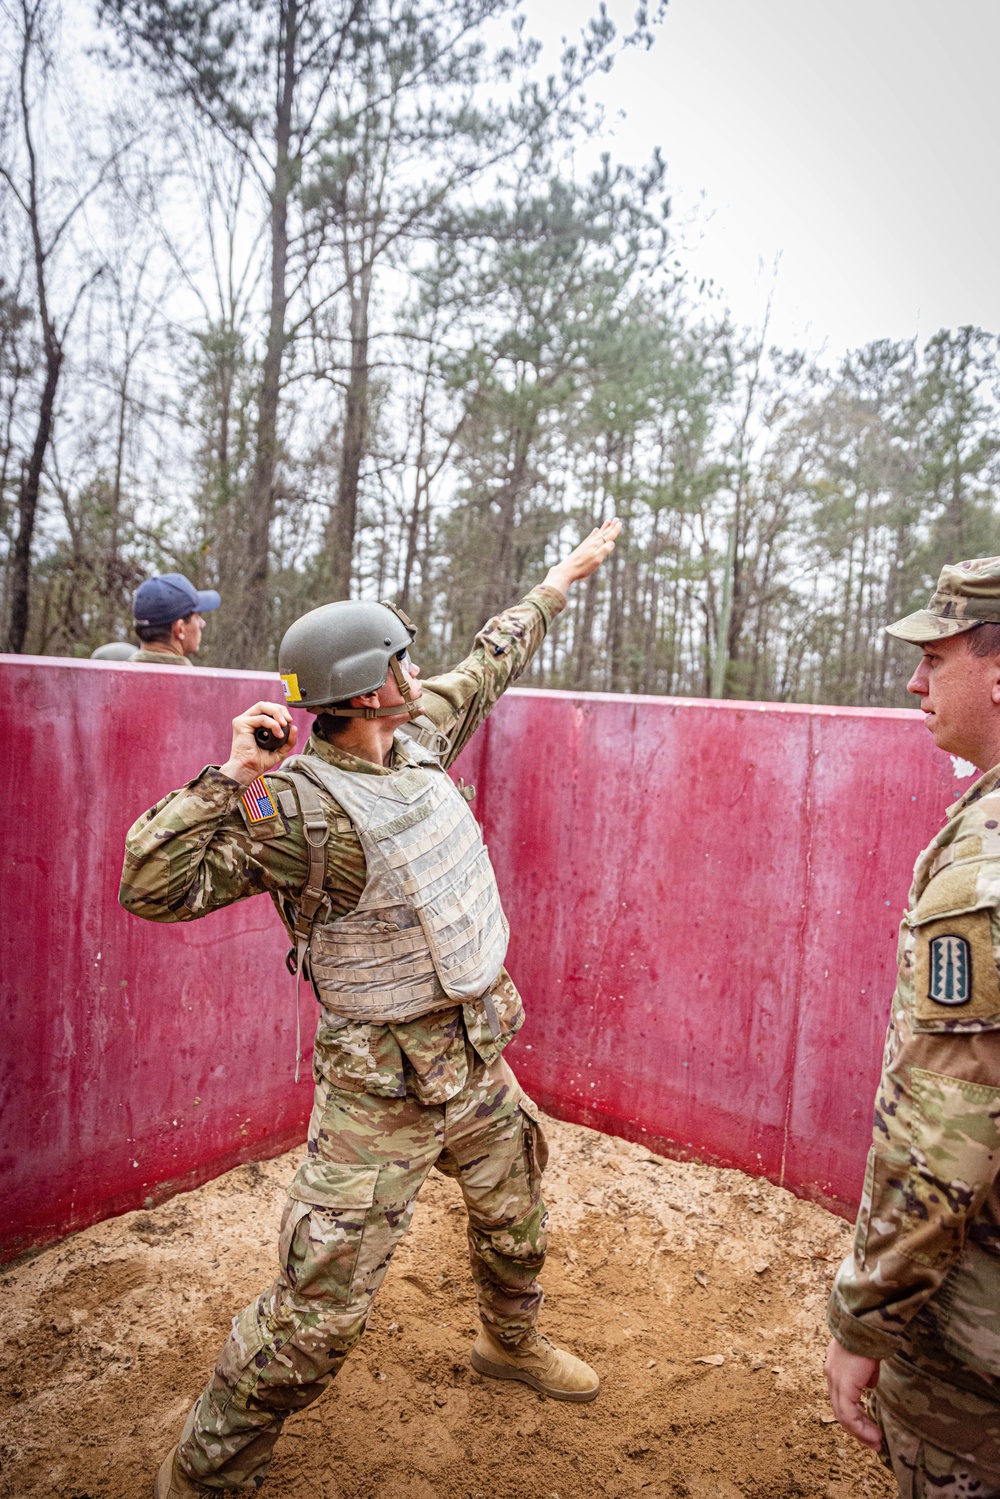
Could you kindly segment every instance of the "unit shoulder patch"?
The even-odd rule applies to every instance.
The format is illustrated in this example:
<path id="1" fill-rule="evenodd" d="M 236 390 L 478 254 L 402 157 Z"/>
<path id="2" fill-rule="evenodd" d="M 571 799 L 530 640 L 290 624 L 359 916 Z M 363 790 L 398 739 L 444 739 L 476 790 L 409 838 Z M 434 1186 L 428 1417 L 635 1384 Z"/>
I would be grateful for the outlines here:
<path id="1" fill-rule="evenodd" d="M 963 1006 L 972 999 L 972 969 L 970 944 L 966 938 L 954 933 L 943 933 L 930 940 L 928 957 L 929 969 L 929 998 L 938 1004 L 949 1006 Z"/>
<path id="2" fill-rule="evenodd" d="M 915 930 L 914 1029 L 918 1031 L 978 1031 L 1000 1028 L 1000 983 L 994 951 L 990 910 L 980 910 L 925 922 Z"/>

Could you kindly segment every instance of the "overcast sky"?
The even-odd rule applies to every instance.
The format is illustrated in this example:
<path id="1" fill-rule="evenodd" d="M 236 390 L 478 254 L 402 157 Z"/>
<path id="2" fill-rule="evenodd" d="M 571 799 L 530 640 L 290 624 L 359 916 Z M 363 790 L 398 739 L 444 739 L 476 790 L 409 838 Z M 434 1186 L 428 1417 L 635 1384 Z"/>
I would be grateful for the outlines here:
<path id="1" fill-rule="evenodd" d="M 1000 3 L 996 0 L 671 0 L 651 52 L 628 55 L 590 91 L 606 105 L 613 154 L 638 162 L 659 144 L 668 163 L 678 222 L 686 224 L 703 194 L 696 225 L 686 228 L 692 269 L 714 278 L 740 321 L 758 321 L 774 285 L 773 334 L 778 343 L 826 347 L 831 355 L 878 337 L 929 336 L 940 327 L 971 322 L 1000 332 L 1000 282 L 996 253 L 1000 101 L 996 77 L 1000 46 Z M 593 7 L 585 0 L 525 0 L 530 31 L 549 43 L 577 30 Z M 635 6 L 612 0 L 608 8 L 619 24 L 627 23 Z"/>

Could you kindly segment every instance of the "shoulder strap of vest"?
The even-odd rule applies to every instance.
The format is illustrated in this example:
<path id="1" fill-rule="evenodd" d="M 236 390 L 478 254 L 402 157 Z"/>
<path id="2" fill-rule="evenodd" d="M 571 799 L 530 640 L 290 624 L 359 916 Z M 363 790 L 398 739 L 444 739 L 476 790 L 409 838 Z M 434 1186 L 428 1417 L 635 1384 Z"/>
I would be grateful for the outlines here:
<path id="1" fill-rule="evenodd" d="M 426 714 L 422 714 L 401 727 L 396 733 L 405 737 L 411 745 L 416 744 L 429 753 L 438 764 L 442 765 L 451 747 L 450 739 L 444 733 L 438 730 L 430 718 Z"/>
<path id="2" fill-rule="evenodd" d="M 300 920 L 304 919 L 309 928 L 323 900 L 329 827 L 322 799 L 313 781 L 304 775 L 285 769 L 284 773 L 293 784 L 302 817 L 309 858 L 307 878 L 298 900 Z"/>
<path id="3" fill-rule="evenodd" d="M 329 828 L 322 799 L 313 781 L 306 776 L 284 768 L 283 773 L 292 783 L 302 816 L 309 860 L 306 882 L 296 902 L 296 919 L 294 924 L 296 989 L 296 1063 L 295 1082 L 299 1081 L 301 1053 L 300 994 L 301 979 L 308 960 L 308 950 L 314 919 L 323 901 Z"/>

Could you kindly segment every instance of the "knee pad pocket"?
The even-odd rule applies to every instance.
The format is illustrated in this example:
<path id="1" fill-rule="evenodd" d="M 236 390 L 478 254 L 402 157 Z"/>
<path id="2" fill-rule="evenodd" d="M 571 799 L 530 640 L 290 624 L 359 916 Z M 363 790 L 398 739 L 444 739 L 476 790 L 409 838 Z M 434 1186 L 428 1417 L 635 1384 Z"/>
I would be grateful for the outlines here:
<path id="1" fill-rule="evenodd" d="M 307 1159 L 300 1168 L 289 1187 L 279 1240 L 279 1260 L 286 1280 L 296 1295 L 316 1298 L 328 1304 L 343 1305 L 348 1301 L 368 1215 L 373 1205 L 379 1169 Z"/>

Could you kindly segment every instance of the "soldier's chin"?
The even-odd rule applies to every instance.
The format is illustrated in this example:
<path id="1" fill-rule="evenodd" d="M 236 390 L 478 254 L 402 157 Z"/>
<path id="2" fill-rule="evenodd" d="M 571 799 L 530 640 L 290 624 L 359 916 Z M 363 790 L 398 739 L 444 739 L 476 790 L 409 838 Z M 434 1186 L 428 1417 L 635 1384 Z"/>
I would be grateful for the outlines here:
<path id="1" fill-rule="evenodd" d="M 938 747 L 948 753 L 952 748 L 947 742 L 947 732 L 939 723 L 934 713 L 925 714 L 925 726 Z"/>
<path id="2" fill-rule="evenodd" d="M 967 749 L 960 743 L 953 740 L 947 727 L 939 722 L 933 714 L 925 719 L 926 726 L 939 749 L 946 753 L 967 757 Z"/>

